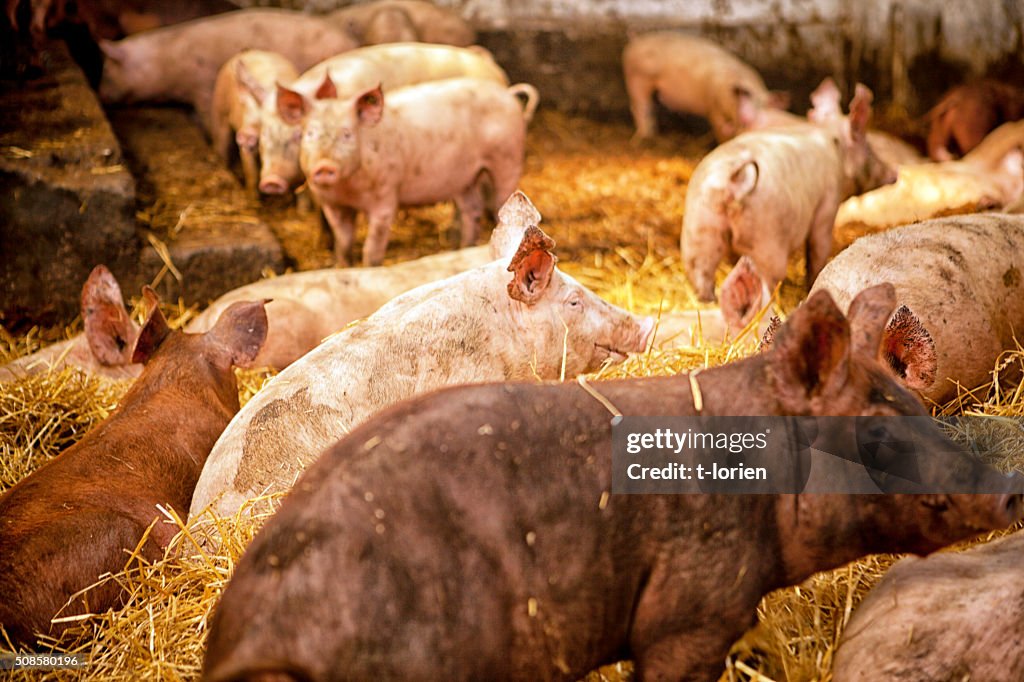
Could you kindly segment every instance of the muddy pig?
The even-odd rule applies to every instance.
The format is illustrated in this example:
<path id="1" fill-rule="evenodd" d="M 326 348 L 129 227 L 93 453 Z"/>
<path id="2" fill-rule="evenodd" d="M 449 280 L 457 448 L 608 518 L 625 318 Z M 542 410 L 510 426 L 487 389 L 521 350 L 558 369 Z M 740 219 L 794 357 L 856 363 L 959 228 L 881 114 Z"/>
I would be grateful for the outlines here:
<path id="1" fill-rule="evenodd" d="M 311 99 L 329 76 L 336 99 L 353 97 L 379 85 L 388 92 L 403 86 L 447 78 L 470 77 L 491 80 L 501 85 L 508 85 L 508 77 L 484 48 L 467 49 L 447 46 L 403 43 L 360 48 L 326 60 L 309 69 L 286 88 L 278 88 L 263 104 L 260 139 L 261 172 L 260 191 L 269 194 L 284 194 L 302 182 L 303 176 L 299 163 L 302 122 L 316 102 Z M 302 95 L 307 99 L 294 97 L 293 92 Z"/>
<path id="2" fill-rule="evenodd" d="M 366 45 L 407 40 L 429 43 L 447 44 L 462 47 L 471 46 L 476 40 L 476 34 L 470 25 L 453 10 L 437 6 L 430 2 L 418 0 L 376 0 L 338 9 L 327 15 L 328 19 L 341 27 Z M 411 28 L 414 37 L 407 37 Z"/>
<path id="3" fill-rule="evenodd" d="M 170 506 L 182 515 L 190 504 L 193 488 L 212 445 L 239 407 L 233 366 L 243 366 L 255 357 L 266 334 L 266 318 L 262 303 L 236 303 L 206 335 L 192 335 L 170 331 L 157 305 L 156 294 L 147 288 L 144 293 L 152 310 L 134 345 L 133 362 L 148 362 L 142 376 L 125 395 L 116 411 L 79 441 L 0 496 L 0 623 L 13 638 L 30 645 L 36 633 L 57 633 L 63 626 L 51 627 L 51 617 L 104 611 L 118 601 L 119 590 L 110 583 L 68 602 L 79 591 L 94 583 L 102 573 L 119 571 L 150 525 L 152 529 L 141 553 L 150 561 L 160 557 L 177 528 L 163 522 L 157 505 Z"/>
<path id="4" fill-rule="evenodd" d="M 720 261 L 730 253 L 750 256 L 769 291 L 784 278 L 790 254 L 801 248 L 806 248 L 808 288 L 831 254 L 833 222 L 841 200 L 895 180 L 895 172 L 876 157 L 867 144 L 865 133 L 871 112 L 871 91 L 859 83 L 847 118 L 835 117 L 819 125 L 799 125 L 747 132 L 711 151 L 695 169 L 687 189 L 681 244 L 687 274 L 701 301 L 715 300 L 714 275 Z"/>
<path id="5" fill-rule="evenodd" d="M 930 123 L 927 146 L 929 156 L 936 161 L 952 160 L 955 150 L 964 155 L 974 149 L 989 132 L 1004 122 L 1015 121 L 1024 117 L 1024 89 L 991 79 L 984 79 L 977 82 L 958 86 L 949 91 L 926 116 Z"/>
<path id="6" fill-rule="evenodd" d="M 525 152 L 526 114 L 515 92 L 528 85 L 520 84 L 509 88 L 470 77 L 423 83 L 384 94 L 379 86 L 348 99 L 333 98 L 333 87 L 323 87 L 316 93 L 320 101 L 305 120 L 299 160 L 312 194 L 333 234 L 335 255 L 339 264 L 349 263 L 357 210 L 366 212 L 369 226 L 362 259 L 364 265 L 379 265 L 383 260 L 392 223 L 399 206 L 420 205 L 453 199 L 461 217 L 461 247 L 475 245 L 486 205 L 484 185 L 491 183 L 494 204 L 505 201 L 514 191 L 521 175 Z"/>
<path id="7" fill-rule="evenodd" d="M 738 96 L 743 95 L 751 99 L 756 108 L 785 108 L 789 98 L 783 94 L 769 92 L 759 74 L 736 56 L 709 40 L 673 31 L 658 31 L 632 37 L 623 52 L 623 69 L 637 138 L 650 137 L 657 132 L 652 98 L 656 93 L 660 102 L 673 111 L 695 114 L 707 118 L 719 143 L 726 141 L 742 131 L 738 110 Z"/>
<path id="8" fill-rule="evenodd" d="M 845 200 L 836 215 L 836 227 L 848 225 L 860 229 L 864 226 L 876 229 L 893 227 L 935 217 L 1002 208 L 1019 199 L 1024 192 L 1024 121 L 1004 124 L 986 136 L 982 142 L 960 160 L 900 166 L 896 183 Z"/>
<path id="9" fill-rule="evenodd" d="M 1001 352 L 1015 347 L 1015 337 L 1024 326 L 1024 255 L 1024 216 L 981 214 L 939 218 L 859 238 L 825 267 L 813 289 L 830 291 L 842 309 L 863 289 L 883 281 L 893 283 L 901 308 L 887 326 L 885 345 L 887 360 L 905 384 L 929 400 L 942 403 L 956 396 L 958 382 L 968 390 L 988 382 Z"/>
<path id="10" fill-rule="evenodd" d="M 220 67 L 238 52 L 249 49 L 259 49 L 280 53 L 301 72 L 326 58 L 356 47 L 357 43 L 345 32 L 323 19 L 285 10 L 273 9 L 246 9 L 144 32 L 117 42 L 100 41 L 105 58 L 99 93 L 105 103 L 148 101 L 174 101 L 192 104 L 203 121 L 209 120 L 213 90 Z"/>
<path id="11" fill-rule="evenodd" d="M 257 161 L 262 104 L 275 89 L 278 82 L 289 82 L 298 78 L 298 72 L 288 59 L 277 53 L 258 50 L 247 50 L 232 57 L 219 70 L 213 92 L 211 120 L 206 122 L 214 148 L 226 162 L 230 162 L 236 150 L 240 158 L 246 187 L 251 192 L 256 193 L 259 177 Z"/>
<path id="12" fill-rule="evenodd" d="M 511 236 L 495 246 L 501 258 L 479 268 L 411 291 L 391 301 L 366 320 L 329 339 L 274 378 L 240 412 L 217 443 L 198 483 L 190 515 L 195 518 L 210 503 L 218 515 L 232 515 L 248 500 L 268 491 L 288 490 L 297 474 L 329 445 L 377 411 L 404 398 L 446 385 L 505 379 L 556 379 L 598 369 L 606 360 L 622 361 L 627 353 L 644 351 L 655 320 L 641 320 L 607 303 L 556 269 L 551 240 L 537 227 L 541 216 L 523 194 L 516 192 L 500 210 L 501 230 Z M 520 241 L 510 237 L 522 233 Z"/>
<path id="13" fill-rule="evenodd" d="M 408 400 L 376 416 L 332 447 L 309 470 L 246 551 L 212 618 L 203 678 L 208 682 L 262 679 L 289 680 L 394 679 L 577 680 L 599 665 L 633 656 L 638 680 L 716 680 L 730 646 L 754 621 L 762 595 L 873 551 L 930 551 L 947 543 L 1015 520 L 1019 495 L 958 496 L 955 507 L 939 507 L 935 496 L 872 495 L 614 495 L 611 491 L 611 406 L 626 415 L 923 414 L 923 408 L 878 361 L 878 336 L 892 305 L 891 287 L 868 292 L 847 321 L 824 292 L 816 295 L 792 314 L 769 352 L 694 375 L 601 382 L 589 385 L 504 383 L 453 388 Z M 931 438 L 951 446 L 933 425 Z M 695 407 L 694 385 L 703 397 L 701 410 Z"/>
<path id="14" fill-rule="evenodd" d="M 1024 678 L 1024 659 L 1020 655 L 1020 627 L 1023 620 L 1024 589 L 1020 577 L 1024 551 L 1024 534 L 1019 533 L 959 552 L 940 553 L 923 559 L 908 557 L 894 565 L 854 612 L 836 654 L 833 680 L 837 682 L 889 680 L 914 680 L 920 682 L 945 682 L 951 680 L 983 680 L 987 682 L 1016 682 Z"/>

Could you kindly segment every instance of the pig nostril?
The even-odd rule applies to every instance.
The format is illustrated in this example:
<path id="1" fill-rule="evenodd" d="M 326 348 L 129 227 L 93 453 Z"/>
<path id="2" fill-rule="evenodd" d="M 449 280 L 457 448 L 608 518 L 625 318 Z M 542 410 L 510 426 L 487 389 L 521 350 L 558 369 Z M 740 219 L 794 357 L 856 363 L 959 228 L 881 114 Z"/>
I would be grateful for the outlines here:
<path id="1" fill-rule="evenodd" d="M 1021 519 L 1022 513 L 1024 513 L 1024 495 L 1017 494 L 1004 495 L 1002 508 L 1010 522 L 1015 522 Z"/>
<path id="2" fill-rule="evenodd" d="M 267 194 L 284 194 L 287 190 L 286 184 L 281 179 L 265 179 L 260 181 L 259 186 L 260 192 Z"/>
<path id="3" fill-rule="evenodd" d="M 326 166 L 322 166 L 315 169 L 312 176 L 314 181 L 320 183 L 331 183 L 336 180 L 338 173 L 333 167 Z"/>

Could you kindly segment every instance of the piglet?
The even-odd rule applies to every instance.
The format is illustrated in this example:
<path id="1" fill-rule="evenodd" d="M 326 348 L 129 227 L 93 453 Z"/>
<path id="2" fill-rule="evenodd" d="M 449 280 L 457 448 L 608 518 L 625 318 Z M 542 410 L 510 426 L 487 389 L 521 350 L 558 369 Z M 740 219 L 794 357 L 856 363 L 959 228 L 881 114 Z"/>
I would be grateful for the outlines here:
<path id="1" fill-rule="evenodd" d="M 983 80 L 958 86 L 949 91 L 926 116 L 930 123 L 927 144 L 929 157 L 937 161 L 947 161 L 952 159 L 956 150 L 961 154 L 966 154 L 976 147 L 987 134 L 1002 123 L 1019 120 L 1024 116 L 1024 89 L 991 79 Z"/>
<path id="2" fill-rule="evenodd" d="M 800 249 L 806 250 L 808 288 L 831 254 L 833 224 L 838 206 L 844 198 L 895 181 L 895 171 L 880 161 L 868 145 L 865 133 L 871 112 L 871 91 L 858 84 L 848 118 L 836 117 L 817 125 L 805 124 L 747 132 L 716 148 L 699 163 L 690 180 L 687 192 L 681 244 L 687 274 L 701 301 L 715 300 L 714 275 L 720 261 L 730 253 L 751 258 L 769 291 L 785 277 L 790 254 Z"/>
<path id="3" fill-rule="evenodd" d="M 491 246 L 496 259 L 485 266 L 418 288 L 396 298 L 361 323 L 334 336 L 269 381 L 232 422 L 214 447 L 197 486 L 190 517 L 198 517 L 211 502 L 217 515 L 232 515 L 249 499 L 268 492 L 288 490 L 297 474 L 330 444 L 378 411 L 403 399 L 441 386 L 506 379 L 557 379 L 595 370 L 607 361 L 621 362 L 628 353 L 644 351 L 655 320 L 641 320 L 607 303 L 556 268 L 552 240 L 539 229 L 540 215 L 525 196 L 517 191 L 502 208 Z"/>
<path id="4" fill-rule="evenodd" d="M 870 552 L 926 552 L 979 531 L 1012 523 L 1019 515 L 1020 495 L 611 495 L 612 410 L 628 415 L 925 414 L 921 405 L 878 361 L 879 335 L 894 302 L 891 288 L 882 286 L 865 292 L 846 319 L 824 292 L 816 294 L 790 316 L 770 351 L 698 374 L 594 383 L 589 385 L 512 383 L 457 387 L 408 400 L 374 417 L 322 454 L 244 554 L 211 620 L 203 677 L 208 682 L 260 679 L 318 681 L 347 679 L 576 680 L 600 665 L 633 656 L 638 680 L 718 680 L 728 648 L 754 621 L 762 595 Z M 937 471 L 955 471 L 962 458 L 934 424 L 917 434 L 943 454 L 925 462 Z M 853 439 L 852 418 L 835 429 Z"/>
<path id="5" fill-rule="evenodd" d="M 884 346 L 886 360 L 904 383 L 927 399 L 941 404 L 957 395 L 957 383 L 969 390 L 987 383 L 1002 351 L 1015 348 L 1024 324 L 1024 272 L 1020 254 L 1024 252 L 1024 216 L 981 214 L 948 217 L 921 222 L 860 238 L 824 267 L 812 291 L 827 290 L 844 310 L 862 290 L 882 282 L 893 283 L 900 308 L 887 323 Z"/>
<path id="6" fill-rule="evenodd" d="M 1020 576 L 1024 553 L 1024 534 L 1018 533 L 959 552 L 940 553 L 923 559 L 908 557 L 894 565 L 854 612 L 836 653 L 833 679 L 837 682 L 866 682 L 878 680 L 913 680 L 921 682 L 945 682 L 951 680 L 983 680 L 987 682 L 1017 682 L 1024 678 L 1024 659 L 1020 655 L 1020 628 L 1024 618 L 1024 588 Z"/>
<path id="7" fill-rule="evenodd" d="M 453 199 L 461 215 L 461 246 L 475 245 L 485 207 L 484 183 L 491 182 L 494 203 L 503 202 L 511 195 L 521 175 L 524 159 L 527 115 L 515 93 L 526 84 L 506 88 L 493 82 L 470 78 L 458 78 L 422 83 L 385 94 L 379 86 L 345 99 L 336 99 L 334 82 L 328 77 L 317 93 L 318 104 L 305 119 L 299 163 L 334 238 L 334 252 L 339 264 L 349 264 L 357 210 L 366 212 L 369 225 L 362 261 L 364 265 L 379 265 L 383 260 L 392 223 L 400 205 L 422 205 Z M 288 97 L 301 99 L 304 110 L 311 106 L 303 96 L 294 92 Z"/>
<path id="8" fill-rule="evenodd" d="M 476 40 L 476 33 L 467 21 L 453 10 L 422 0 L 375 0 L 341 8 L 328 14 L 327 18 L 354 36 L 364 45 L 410 40 L 426 43 L 445 44 L 462 47 L 473 45 Z"/>
<path id="9" fill-rule="evenodd" d="M 117 41 L 100 41 L 99 45 L 105 56 L 99 95 L 105 103 L 149 101 L 174 101 L 193 105 L 202 121 L 209 120 L 213 90 L 220 67 L 238 52 L 249 49 L 259 49 L 280 53 L 301 71 L 331 56 L 356 47 L 357 43 L 345 32 L 324 19 L 282 9 L 245 9 L 148 31 Z"/>
<path id="10" fill-rule="evenodd" d="M 623 69 L 637 138 L 646 138 L 656 134 L 656 121 L 652 98 L 656 93 L 660 102 L 674 111 L 702 116 L 708 119 L 719 143 L 729 140 L 751 123 L 740 110 L 740 98 L 746 98 L 745 104 L 754 110 L 786 108 L 788 95 L 769 92 L 759 74 L 750 66 L 712 41 L 673 31 L 656 31 L 631 38 L 623 53 Z"/>
<path id="11" fill-rule="evenodd" d="M 147 560 L 159 559 L 177 528 L 164 522 L 157 504 L 184 513 L 188 509 L 196 480 L 213 443 L 240 407 L 233 366 L 244 366 L 255 357 L 266 335 L 267 322 L 262 303 L 236 303 L 207 334 L 193 335 L 170 331 L 158 307 L 155 293 L 147 288 L 144 293 L 152 310 L 134 345 L 133 362 L 148 362 L 142 375 L 123 398 L 116 412 L 76 443 L 0 496 L 0 609 L 0 623 L 14 640 L 31 646 L 37 634 L 58 635 L 67 625 L 50 623 L 52 618 L 103 611 L 119 602 L 120 590 L 112 582 L 76 596 L 105 573 L 119 571 L 150 528 L 142 553 Z"/>
<path id="12" fill-rule="evenodd" d="M 290 82 L 299 76 L 295 67 L 285 56 L 276 53 L 259 50 L 246 50 L 232 57 L 219 70 L 214 87 L 211 119 L 207 123 L 213 146 L 226 162 L 230 162 L 236 150 L 240 157 L 246 189 L 253 193 L 257 191 L 259 171 L 256 158 L 258 151 L 262 104 L 274 90 L 278 82 Z"/>

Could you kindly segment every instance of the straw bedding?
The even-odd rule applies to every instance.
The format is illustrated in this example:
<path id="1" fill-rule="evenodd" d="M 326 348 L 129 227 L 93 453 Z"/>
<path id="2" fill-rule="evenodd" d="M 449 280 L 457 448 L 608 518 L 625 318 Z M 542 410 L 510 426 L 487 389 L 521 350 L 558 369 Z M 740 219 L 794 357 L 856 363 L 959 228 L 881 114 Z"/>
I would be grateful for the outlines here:
<path id="1" fill-rule="evenodd" d="M 635 149 L 627 143 L 632 130 L 623 125 L 604 124 L 543 112 L 531 129 L 526 171 L 521 186 L 545 216 L 543 226 L 556 240 L 562 267 L 605 298 L 644 315 L 697 306 L 679 263 L 678 242 L 685 187 L 694 166 L 711 142 L 674 134 Z M 237 561 L 265 516 L 252 520 L 244 512 L 237 518 L 220 521 L 221 544 L 215 553 L 201 551 L 188 530 L 180 534 L 164 560 L 150 565 L 137 555 L 125 553 L 125 570 L 102 579 L 120 582 L 129 598 L 125 608 L 83 619 L 54 646 L 60 650 L 85 654 L 90 664 L 80 671 L 14 673 L 16 679 L 191 680 L 199 674 L 208 618 Z M 828 680 L 835 646 L 854 608 L 895 559 L 885 556 L 867 558 L 834 571 L 817 575 L 801 586 L 766 596 L 759 609 L 760 625 L 737 644 L 724 680 Z M 72 443 L 112 411 L 127 385 L 81 375 L 69 368 L 0 386 L 0 492 Z M 970 432 L 953 434 L 985 451 L 994 443 L 1024 454 L 1024 437 L 1018 423 L 1003 418 L 1024 416 L 1024 388 L 996 383 L 936 411 L 991 416 Z M 598 373 L 596 378 L 674 374 L 694 367 L 717 365 L 752 353 L 757 340 L 748 335 L 725 345 L 699 345 L 667 352 L 650 352 Z M 446 243 L 451 208 L 435 207 L 401 212 L 388 254 L 391 261 L 433 252 Z M 264 209 L 301 268 L 328 265 L 329 253 L 320 247 L 314 221 L 279 207 Z M 0 364 L 76 330 L 77 323 L 68 330 L 35 330 L 14 338 L 0 328 Z M 791 310 L 802 297 L 802 264 L 794 263 L 776 301 L 782 313 Z M 632 679 L 632 666 L 627 661 L 589 674 L 589 681 Z M 259 389 L 268 372 L 238 372 L 242 401 Z M 181 325 L 196 311 L 179 305 L 166 307 L 173 323 Z M 1024 367 L 1024 350 L 1008 352 L 1003 362 Z M 168 510 L 164 522 L 181 525 L 181 520 Z M 268 500 L 257 500 L 260 510 L 269 506 Z M 0 650 L 9 649 L 0 634 Z"/>

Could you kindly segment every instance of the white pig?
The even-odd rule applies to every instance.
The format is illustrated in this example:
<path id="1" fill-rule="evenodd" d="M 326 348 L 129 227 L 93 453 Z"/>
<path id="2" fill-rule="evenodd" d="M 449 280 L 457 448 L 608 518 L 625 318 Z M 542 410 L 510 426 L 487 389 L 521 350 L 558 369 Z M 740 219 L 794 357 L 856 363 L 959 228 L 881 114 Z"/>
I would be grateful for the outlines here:
<path id="1" fill-rule="evenodd" d="M 461 246 L 475 244 L 485 206 L 484 183 L 491 182 L 495 204 L 509 198 L 519 180 L 524 162 L 526 115 L 514 92 L 524 84 L 506 88 L 490 81 L 462 77 L 401 88 L 385 96 L 379 86 L 349 99 L 333 99 L 329 79 L 318 92 L 320 101 L 305 120 L 299 161 L 312 193 L 333 233 L 336 260 L 347 265 L 352 247 L 356 211 L 367 213 L 369 228 L 363 251 L 363 265 L 378 265 L 383 259 L 392 223 L 400 205 L 423 205 L 454 199 L 462 220 Z"/>
<path id="2" fill-rule="evenodd" d="M 192 104 L 202 120 L 209 120 L 214 85 L 220 67 L 234 55 L 246 49 L 260 49 L 280 53 L 302 71 L 331 56 L 354 48 L 358 45 L 347 33 L 324 19 L 282 9 L 245 9 L 181 23 L 140 33 L 118 41 L 99 41 L 105 57 L 99 92 L 103 102 L 174 101 Z"/>
<path id="3" fill-rule="evenodd" d="M 988 382 L 1001 352 L 1013 348 L 1024 327 L 1024 216 L 980 214 L 947 217 L 918 223 L 859 238 L 823 269 L 812 290 L 826 289 L 844 312 L 858 292 L 885 281 L 894 284 L 900 307 L 889 322 L 883 344 L 885 358 L 905 384 L 925 398 L 941 404 L 957 395 L 957 381 L 968 390 Z"/>
<path id="4" fill-rule="evenodd" d="M 784 108 L 788 102 L 788 95 L 769 92 L 757 71 L 734 55 L 712 41 L 695 36 L 672 31 L 656 31 L 631 38 L 623 53 L 623 69 L 637 138 L 645 138 L 656 134 L 656 120 L 652 99 L 656 92 L 660 102 L 673 111 L 693 114 L 708 118 L 719 144 L 737 135 L 743 129 L 739 109 L 739 97 L 748 97 L 754 109 L 771 108 Z"/>
<path id="5" fill-rule="evenodd" d="M 379 85 L 387 92 L 408 85 L 447 78 L 468 77 L 490 80 L 502 85 L 508 85 L 507 76 L 485 49 L 477 47 L 465 48 L 414 43 L 399 43 L 360 48 L 326 60 L 310 68 L 286 88 L 278 88 L 262 104 L 260 140 L 261 171 L 259 191 L 269 194 L 283 194 L 298 185 L 303 178 L 299 163 L 299 152 L 303 120 L 315 103 L 311 99 L 329 76 L 335 97 L 343 99 L 355 96 Z M 305 98 L 295 96 L 291 93 L 297 93 Z"/>
<path id="6" fill-rule="evenodd" d="M 746 132 L 713 150 L 697 165 L 687 189 L 681 243 L 685 267 L 701 301 L 714 300 L 714 275 L 720 261 L 730 253 L 750 256 L 769 291 L 784 278 L 790 254 L 806 246 L 808 287 L 831 255 L 833 222 L 841 200 L 895 180 L 895 172 L 876 157 L 867 144 L 865 134 L 871 111 L 871 91 L 859 83 L 847 118 L 839 117 L 819 125 L 806 124 Z"/>
<path id="7" fill-rule="evenodd" d="M 559 379 L 594 370 L 607 360 L 620 361 L 629 353 L 643 351 L 655 322 L 652 318 L 641 320 L 607 303 L 556 269 L 551 240 L 537 227 L 541 216 L 525 196 L 517 191 L 500 210 L 498 236 L 491 241 L 501 258 L 485 266 L 414 290 L 393 300 L 365 321 L 331 338 L 271 380 L 238 414 L 215 445 L 195 491 L 190 514 L 194 518 L 211 504 L 218 515 L 233 515 L 246 500 L 268 492 L 287 490 L 301 470 L 315 459 L 322 450 L 377 411 L 400 400 L 447 385 L 517 379 Z M 513 239 L 522 230 L 522 240 Z"/>
<path id="8" fill-rule="evenodd" d="M 214 86 L 211 119 L 207 124 L 214 148 L 226 162 L 230 163 L 234 149 L 237 149 L 241 162 L 246 189 L 254 193 L 257 188 L 259 171 L 256 160 L 258 149 L 262 102 L 274 91 L 278 82 L 289 82 L 299 77 L 296 69 L 287 58 L 277 53 L 258 50 L 246 50 L 232 57 L 221 67 Z"/>
<path id="9" fill-rule="evenodd" d="M 422 0 L 377 0 L 344 7 L 328 14 L 327 18 L 346 30 L 366 45 L 382 42 L 394 42 L 401 39 L 417 40 L 426 43 L 439 43 L 463 47 L 471 45 L 476 41 L 475 30 L 454 11 Z M 416 34 L 414 38 L 402 38 L 410 29 Z M 391 26 L 391 31 L 385 32 L 380 31 L 383 25 Z M 404 21 L 395 17 L 399 12 L 404 16 Z"/>

